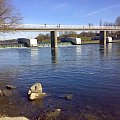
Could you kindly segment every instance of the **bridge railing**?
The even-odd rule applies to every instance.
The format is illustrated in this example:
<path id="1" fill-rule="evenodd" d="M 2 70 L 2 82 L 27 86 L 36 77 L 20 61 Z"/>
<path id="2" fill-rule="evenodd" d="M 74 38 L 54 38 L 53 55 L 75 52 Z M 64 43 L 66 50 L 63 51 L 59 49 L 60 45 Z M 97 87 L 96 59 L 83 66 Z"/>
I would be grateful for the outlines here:
<path id="1" fill-rule="evenodd" d="M 19 24 L 21 25 L 16 25 L 16 28 L 24 28 L 29 29 L 30 28 L 35 29 L 39 28 L 37 29 L 55 29 L 53 28 L 57 29 L 55 28 L 64 29 L 71 29 L 69 28 L 74 29 L 120 29 L 120 26 L 96 26 L 82 25 L 59 25 L 61 24 L 55 25 L 49 25 L 43 24 L 45 25 L 35 24 Z"/>

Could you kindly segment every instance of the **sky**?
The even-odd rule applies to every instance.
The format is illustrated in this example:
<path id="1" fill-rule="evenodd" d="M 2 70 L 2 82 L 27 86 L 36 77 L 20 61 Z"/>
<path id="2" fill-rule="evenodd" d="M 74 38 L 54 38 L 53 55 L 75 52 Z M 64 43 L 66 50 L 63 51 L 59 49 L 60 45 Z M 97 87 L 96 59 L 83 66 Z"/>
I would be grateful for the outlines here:
<path id="1" fill-rule="evenodd" d="M 115 22 L 116 19 L 119 15 L 120 17 L 120 0 L 12 0 L 13 5 L 15 6 L 17 10 L 19 10 L 23 18 L 23 23 L 28 24 L 52 24 L 71 25 L 87 25 L 90 23 L 94 25 L 99 25 L 100 21 L 107 22 Z"/>

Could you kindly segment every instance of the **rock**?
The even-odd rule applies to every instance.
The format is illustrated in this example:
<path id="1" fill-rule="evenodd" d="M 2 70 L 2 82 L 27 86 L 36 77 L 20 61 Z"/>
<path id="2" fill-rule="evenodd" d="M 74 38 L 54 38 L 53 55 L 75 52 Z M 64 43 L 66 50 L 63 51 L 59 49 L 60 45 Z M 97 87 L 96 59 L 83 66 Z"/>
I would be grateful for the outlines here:
<path id="1" fill-rule="evenodd" d="M 24 117 L 1 117 L 0 120 L 30 120 L 28 118 Z"/>
<path id="2" fill-rule="evenodd" d="M 35 84 L 31 86 L 30 90 L 28 91 L 28 95 L 30 95 L 32 93 L 42 93 L 42 87 L 41 83 L 35 83 Z"/>
<path id="3" fill-rule="evenodd" d="M 93 108 L 90 106 L 86 106 L 87 111 L 88 110 L 92 110 Z"/>
<path id="4" fill-rule="evenodd" d="M 12 85 L 7 85 L 6 88 L 9 89 L 16 89 L 16 86 Z"/>
<path id="5" fill-rule="evenodd" d="M 44 93 L 42 93 L 42 85 L 39 83 L 37 83 L 32 86 L 31 87 L 29 91 L 28 90 L 28 95 L 30 100 L 36 100 L 44 97 L 48 94 Z"/>
<path id="6" fill-rule="evenodd" d="M 73 97 L 73 95 L 71 94 L 68 94 L 64 95 L 64 98 L 67 99 L 72 99 Z"/>
<path id="7" fill-rule="evenodd" d="M 31 93 L 29 97 L 30 100 L 36 100 L 44 97 L 48 94 L 44 93 L 39 93 L 41 94 L 35 93 Z"/>
<path id="8" fill-rule="evenodd" d="M 73 98 L 73 94 L 62 94 L 64 95 L 59 95 L 60 98 L 69 99 L 69 100 Z"/>
<path id="9" fill-rule="evenodd" d="M 0 96 L 3 96 L 3 92 L 4 91 L 0 90 Z"/>
<path id="10" fill-rule="evenodd" d="M 11 96 L 12 95 L 12 91 L 5 89 L 2 91 L 4 96 Z"/>
<path id="11" fill-rule="evenodd" d="M 56 109 L 52 111 L 51 111 L 47 113 L 46 113 L 39 118 L 38 120 L 49 120 L 56 119 L 60 116 L 61 110 L 62 109 Z"/>
<path id="12" fill-rule="evenodd" d="M 98 120 L 98 117 L 92 114 L 89 113 L 84 115 L 85 119 L 90 120 Z"/>

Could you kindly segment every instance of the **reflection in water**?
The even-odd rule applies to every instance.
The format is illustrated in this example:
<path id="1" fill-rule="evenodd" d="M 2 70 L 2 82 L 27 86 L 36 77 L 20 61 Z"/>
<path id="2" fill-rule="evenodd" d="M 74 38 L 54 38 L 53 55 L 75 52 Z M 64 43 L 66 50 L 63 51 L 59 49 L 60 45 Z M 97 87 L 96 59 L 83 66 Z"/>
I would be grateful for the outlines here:
<path id="1" fill-rule="evenodd" d="M 55 49 L 51 49 L 51 57 L 52 63 L 58 63 L 58 49 L 56 47 Z"/>
<path id="2" fill-rule="evenodd" d="M 111 55 L 112 51 L 112 43 L 110 43 L 106 45 L 100 45 L 100 50 L 99 48 L 100 52 L 100 58 L 103 59 L 103 58 L 106 59 L 106 57 Z"/>
<path id="3" fill-rule="evenodd" d="M 99 48 L 100 52 L 100 58 L 102 58 L 106 59 L 106 57 L 111 55 L 112 51 L 112 43 L 110 43 L 106 45 L 100 45 L 100 50 Z"/>
<path id="4" fill-rule="evenodd" d="M 31 64 L 33 65 L 37 63 L 38 61 L 38 48 L 31 48 Z"/>
<path id="5" fill-rule="evenodd" d="M 108 54 L 111 55 L 112 51 L 112 43 L 108 43 L 110 44 L 107 44 L 108 50 Z"/>
<path id="6" fill-rule="evenodd" d="M 100 45 L 100 49 L 99 47 L 100 53 L 100 59 L 105 58 L 106 58 L 106 45 Z"/>
<path id="7" fill-rule="evenodd" d="M 82 46 L 78 45 L 76 47 L 76 55 L 79 56 L 80 56 L 82 51 L 81 52 L 81 47 Z"/>

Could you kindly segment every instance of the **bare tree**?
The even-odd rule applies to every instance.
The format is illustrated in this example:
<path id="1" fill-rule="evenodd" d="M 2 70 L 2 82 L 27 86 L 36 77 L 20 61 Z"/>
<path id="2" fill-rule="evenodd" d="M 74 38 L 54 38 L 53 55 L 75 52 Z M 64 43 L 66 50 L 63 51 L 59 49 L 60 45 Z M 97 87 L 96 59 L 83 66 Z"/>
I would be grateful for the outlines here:
<path id="1" fill-rule="evenodd" d="M 22 19 L 22 18 L 19 12 L 16 11 L 14 6 L 11 4 L 11 0 L 0 0 L 0 31 L 5 32 L 10 32 L 12 27 L 13 29 L 17 24 L 21 23 Z"/>
<path id="2" fill-rule="evenodd" d="M 115 22 L 116 25 L 119 26 L 120 26 L 120 16 L 118 16 Z"/>

